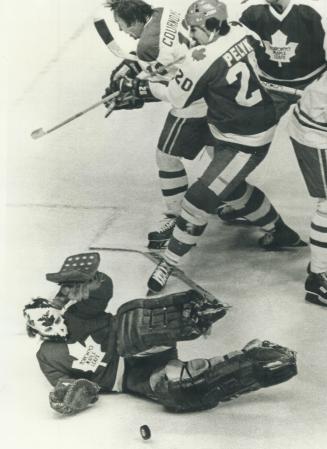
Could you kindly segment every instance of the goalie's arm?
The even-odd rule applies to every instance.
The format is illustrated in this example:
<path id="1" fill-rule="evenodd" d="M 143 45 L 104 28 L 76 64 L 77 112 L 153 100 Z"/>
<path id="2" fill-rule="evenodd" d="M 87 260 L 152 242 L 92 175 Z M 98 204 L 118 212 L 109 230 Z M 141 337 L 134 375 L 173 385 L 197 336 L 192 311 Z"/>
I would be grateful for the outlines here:
<path id="1" fill-rule="evenodd" d="M 64 358 L 61 359 L 60 354 L 63 350 L 61 343 L 57 343 L 43 342 L 39 350 L 36 355 L 41 371 L 52 386 L 55 386 L 59 380 L 69 377 L 73 377 L 67 368 L 65 370 L 65 365 Z M 58 360 L 55 359 L 58 358 Z"/>

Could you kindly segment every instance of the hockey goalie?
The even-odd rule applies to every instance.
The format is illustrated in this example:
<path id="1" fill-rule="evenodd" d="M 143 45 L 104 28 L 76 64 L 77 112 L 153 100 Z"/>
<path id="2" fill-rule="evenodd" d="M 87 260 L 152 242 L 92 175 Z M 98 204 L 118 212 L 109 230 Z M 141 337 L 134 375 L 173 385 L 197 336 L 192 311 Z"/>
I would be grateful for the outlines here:
<path id="1" fill-rule="evenodd" d="M 119 392 L 138 395 L 156 401 L 172 412 L 188 412 L 209 409 L 241 394 L 282 383 L 292 378 L 297 372 L 295 352 L 285 347 L 266 341 L 255 340 L 248 343 L 242 350 L 209 359 L 203 358 L 186 361 L 179 360 L 176 346 L 177 342 L 195 339 L 208 332 L 211 326 L 226 314 L 226 308 L 218 301 L 209 300 L 194 290 L 190 290 L 159 297 L 131 300 L 120 306 L 115 316 L 106 310 L 113 293 L 113 283 L 109 276 L 99 271 L 100 255 L 92 252 L 68 257 L 59 272 L 46 274 L 47 280 L 59 284 L 59 291 L 53 300 L 36 298 L 26 305 L 23 310 L 29 336 L 39 335 L 42 343 L 36 355 L 41 369 L 53 388 L 49 396 L 50 406 L 56 411 L 64 415 L 71 415 L 86 409 L 98 400 L 99 393 Z"/>

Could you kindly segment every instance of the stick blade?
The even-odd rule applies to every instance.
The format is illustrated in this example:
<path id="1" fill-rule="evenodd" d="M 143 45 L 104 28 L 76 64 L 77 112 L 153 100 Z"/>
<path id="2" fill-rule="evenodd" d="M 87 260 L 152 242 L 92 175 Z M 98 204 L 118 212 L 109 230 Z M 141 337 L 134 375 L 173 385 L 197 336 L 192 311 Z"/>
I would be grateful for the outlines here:
<path id="1" fill-rule="evenodd" d="M 42 129 L 44 128 L 40 128 L 35 130 L 31 133 L 31 137 L 34 139 L 37 139 L 44 136 L 45 134 L 46 136 L 46 132 Z"/>

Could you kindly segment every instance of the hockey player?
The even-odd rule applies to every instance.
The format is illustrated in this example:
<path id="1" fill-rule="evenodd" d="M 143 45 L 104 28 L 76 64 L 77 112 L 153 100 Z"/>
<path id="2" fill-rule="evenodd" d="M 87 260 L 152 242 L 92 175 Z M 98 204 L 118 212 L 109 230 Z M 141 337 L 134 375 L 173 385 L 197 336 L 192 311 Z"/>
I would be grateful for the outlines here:
<path id="1" fill-rule="evenodd" d="M 261 80 L 271 83 L 300 90 L 306 87 L 326 69 L 327 49 L 327 8 L 325 2 L 308 0 L 244 0 L 245 8 L 239 20 L 256 33 L 261 45 L 256 45 L 255 49 L 259 67 Z M 299 96 L 291 93 L 272 91 L 270 93 L 275 104 L 278 119 L 282 117 L 292 104 L 297 102 Z M 223 221 L 244 220 L 230 204 L 218 208 L 218 215 Z"/>
<path id="2" fill-rule="evenodd" d="M 207 106 L 202 99 L 198 99 L 186 108 L 173 108 L 168 114 L 159 138 L 156 155 L 161 190 L 166 210 L 156 229 L 148 234 L 149 248 L 156 249 L 166 246 L 175 225 L 176 218 L 180 213 L 182 199 L 188 187 L 188 177 L 182 159 L 192 160 L 197 156 L 204 146 L 211 144 L 211 136 L 206 119 Z M 183 21 L 183 15 L 177 8 L 153 8 L 147 3 L 142 0 L 120 0 L 109 5 L 114 14 L 114 18 L 120 29 L 138 41 L 136 54 L 142 67 L 150 72 L 164 66 L 170 65 L 167 70 L 163 69 L 160 76 L 151 79 L 169 80 L 175 75 L 180 62 L 187 52 L 190 42 Z M 117 81 L 127 74 L 135 77 L 141 69 L 134 61 L 125 60 L 112 72 L 110 85 L 106 92 L 108 94 L 117 89 Z M 106 41 L 106 28 L 105 21 L 99 18 L 96 25 L 100 35 Z M 130 108 L 134 106 L 119 103 L 118 108 Z M 140 108 L 140 102 L 135 102 Z"/>
<path id="3" fill-rule="evenodd" d="M 96 253 L 87 253 L 68 257 L 59 272 L 46 275 L 48 279 L 61 284 L 61 288 L 54 304 L 46 299 L 36 298 L 24 307 L 24 313 L 29 334 L 40 336 L 42 342 L 37 357 L 41 370 L 53 387 L 49 397 L 51 407 L 61 414 L 71 415 L 85 409 L 97 401 L 99 393 L 109 393 L 115 391 L 134 394 L 156 401 L 170 411 L 185 412 L 208 409 L 239 395 L 287 381 L 297 374 L 295 351 L 266 341 L 253 340 L 240 351 L 234 351 L 222 357 L 201 358 L 183 362 L 178 359 L 176 341 L 194 339 L 206 332 L 213 323 L 224 316 L 225 311 L 219 302 L 213 303 L 191 290 L 152 299 L 136 299 L 123 304 L 114 316 L 106 311 L 113 289 L 112 281 L 106 274 L 97 271 L 100 256 Z"/>
<path id="4" fill-rule="evenodd" d="M 244 1 L 246 7 L 239 20 L 256 33 L 263 42 L 265 46 L 257 46 L 256 53 L 260 72 L 260 77 L 263 81 L 299 89 L 303 89 L 322 73 L 327 67 L 327 19 L 327 9 L 325 0 L 320 1 L 304 0 L 250 0 L 249 2 Z M 279 118 L 287 111 L 290 105 L 296 103 L 299 97 L 287 93 L 271 92 L 272 97 L 275 102 Z"/>
<path id="5" fill-rule="evenodd" d="M 310 195 L 318 200 L 316 209 L 311 222 L 310 237 L 311 259 L 308 269 L 309 273 L 305 282 L 306 300 L 318 304 L 327 306 L 327 189 L 327 166 L 326 162 L 327 150 L 327 71 L 321 77 L 306 88 L 301 99 L 295 107 L 289 121 L 289 131 L 297 159 Z"/>
<path id="6" fill-rule="evenodd" d="M 228 203 L 250 222 L 265 231 L 265 235 L 259 239 L 260 246 L 269 250 L 305 245 L 296 233 L 287 226 L 263 192 L 258 188 L 247 183 L 246 178 L 262 161 L 266 155 L 275 130 L 276 119 L 274 106 L 271 98 L 259 81 L 255 72 L 255 56 L 247 28 L 237 23 L 228 24 L 226 5 L 218 0 L 200 0 L 189 7 L 185 20 L 190 27 L 192 37 L 199 45 L 190 51 L 185 61 L 172 81 L 167 86 L 157 83 L 124 80 L 121 86 L 130 95 L 131 91 L 137 97 L 154 96 L 163 100 L 168 100 L 173 106 L 182 108 L 203 96 L 208 106 L 208 122 L 215 142 L 212 156 L 200 162 L 202 170 L 197 180 L 188 190 L 182 202 L 182 210 L 164 256 L 164 261 L 160 263 L 150 278 L 148 284 L 150 290 L 157 292 L 164 287 L 173 269 L 184 255 L 195 245 L 204 231 L 208 222 L 208 215 L 214 212 L 221 202 Z"/>

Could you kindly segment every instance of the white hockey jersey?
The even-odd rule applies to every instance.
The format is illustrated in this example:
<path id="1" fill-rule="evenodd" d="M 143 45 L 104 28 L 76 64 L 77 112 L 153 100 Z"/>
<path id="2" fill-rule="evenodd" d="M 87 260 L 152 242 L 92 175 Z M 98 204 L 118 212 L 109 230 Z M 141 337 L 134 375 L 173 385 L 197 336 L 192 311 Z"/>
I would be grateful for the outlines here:
<path id="1" fill-rule="evenodd" d="M 175 75 L 186 55 L 191 44 L 185 24 L 184 19 L 184 12 L 168 7 L 166 8 L 155 8 L 152 16 L 145 26 L 136 48 L 136 54 L 142 68 L 146 73 L 150 74 L 160 69 L 160 74 L 150 77 L 151 81 L 164 81 L 169 82 Z M 98 33 L 107 46 L 113 39 L 110 29 L 112 25 L 108 22 L 113 20 L 113 16 L 108 15 L 108 8 L 103 8 L 102 13 L 97 15 L 94 20 Z M 174 116 L 186 118 L 202 117 L 206 115 L 207 111 L 207 107 L 204 100 L 200 99 L 184 110 L 173 108 L 171 112 Z"/>
<path id="2" fill-rule="evenodd" d="M 291 86 L 298 84 L 308 84 L 323 71 L 327 68 L 327 0 L 318 1 L 298 0 L 291 0 L 288 6 L 281 14 L 264 0 L 251 0 L 245 4 L 245 8 L 239 20 L 256 33 L 264 43 L 264 47 L 258 48 L 257 57 L 263 80 Z"/>
<path id="3" fill-rule="evenodd" d="M 271 141 L 276 121 L 275 112 L 272 100 L 263 87 L 258 78 L 255 54 L 252 44 L 254 40 L 248 29 L 240 24 L 232 22 L 230 32 L 225 36 L 221 36 L 215 41 L 205 46 L 198 46 L 190 50 L 184 62 L 173 80 L 167 86 L 151 83 L 150 87 L 152 92 L 156 97 L 168 101 L 177 108 L 182 108 L 203 97 L 208 107 L 208 122 L 214 136 L 221 140 L 229 141 L 251 146 L 263 145 Z"/>
<path id="4" fill-rule="evenodd" d="M 327 149 L 327 71 L 321 77 L 305 89 L 302 97 L 296 105 L 290 118 L 288 127 L 290 136 L 294 138 L 297 141 L 307 146 L 322 149 Z"/>

